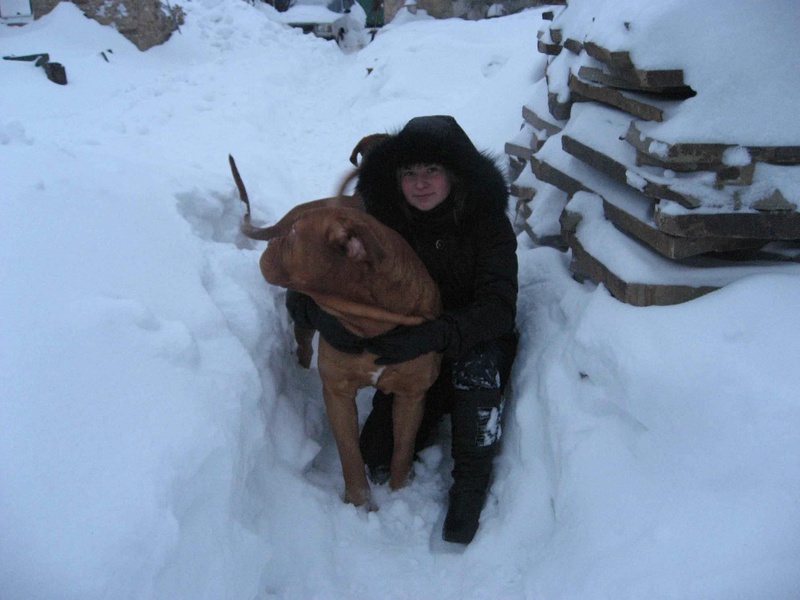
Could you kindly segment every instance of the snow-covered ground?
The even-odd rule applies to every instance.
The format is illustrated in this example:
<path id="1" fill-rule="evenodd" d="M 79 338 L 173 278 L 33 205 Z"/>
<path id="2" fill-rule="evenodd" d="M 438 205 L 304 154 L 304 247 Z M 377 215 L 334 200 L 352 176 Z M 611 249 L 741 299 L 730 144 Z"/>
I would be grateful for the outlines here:
<path id="1" fill-rule="evenodd" d="M 66 66 L 69 85 L 56 86 L 33 64 L 0 60 L 0 595 L 3 600 L 241 599 L 719 599 L 796 600 L 800 595 L 800 319 L 800 277 L 782 274 L 753 275 L 688 304 L 637 309 L 614 300 L 605 289 L 571 279 L 568 255 L 520 239 L 520 350 L 495 483 L 476 540 L 460 553 L 439 542 L 451 464 L 441 445 L 424 452 L 412 485 L 398 492 L 376 488 L 377 513 L 343 505 L 338 457 L 327 425 L 317 373 L 296 366 L 282 290 L 266 285 L 257 268 L 263 245 L 245 240 L 237 231 L 242 212 L 226 160 L 234 154 L 260 220 L 271 223 L 299 202 L 332 194 L 347 171 L 350 149 L 365 134 L 395 130 L 416 114 L 453 114 L 479 147 L 500 154 L 521 126 L 521 110 L 544 75 L 545 57 L 534 50 L 541 10 L 477 22 L 400 17 L 361 51 L 351 53 L 277 23 L 273 9 L 236 0 L 186 1 L 187 21 L 167 44 L 142 53 L 113 30 L 86 19 L 72 3 L 23 28 L 0 27 L 1 55 L 45 53 Z M 676 29 L 703 14 L 701 8 L 655 14 Z M 775 83 L 786 102 L 800 95 L 800 79 Z M 740 19 L 758 19 L 757 2 L 741 2 Z M 745 38 L 737 49 L 743 56 L 765 40 Z M 731 52 L 732 44 L 715 45 L 710 34 L 706 52 Z M 369 392 L 358 397 L 364 419 Z"/>

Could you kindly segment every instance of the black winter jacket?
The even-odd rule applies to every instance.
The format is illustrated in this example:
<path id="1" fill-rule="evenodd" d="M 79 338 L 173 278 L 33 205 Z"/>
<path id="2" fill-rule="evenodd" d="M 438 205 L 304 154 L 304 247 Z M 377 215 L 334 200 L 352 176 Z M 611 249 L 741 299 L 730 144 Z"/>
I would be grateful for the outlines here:
<path id="1" fill-rule="evenodd" d="M 514 334 L 518 287 L 517 274 L 516 237 L 506 212 L 508 207 L 508 191 L 504 176 L 493 159 L 477 150 L 466 134 L 451 116 L 431 116 L 412 119 L 404 128 L 371 150 L 363 160 L 357 186 L 368 213 L 400 233 L 413 247 L 440 288 L 445 318 L 455 325 L 447 356 L 454 358 L 464 354 L 479 343 Z M 398 168 L 419 164 L 440 163 L 454 176 L 450 195 L 444 203 L 428 212 L 419 211 L 407 203 L 399 187 Z"/>

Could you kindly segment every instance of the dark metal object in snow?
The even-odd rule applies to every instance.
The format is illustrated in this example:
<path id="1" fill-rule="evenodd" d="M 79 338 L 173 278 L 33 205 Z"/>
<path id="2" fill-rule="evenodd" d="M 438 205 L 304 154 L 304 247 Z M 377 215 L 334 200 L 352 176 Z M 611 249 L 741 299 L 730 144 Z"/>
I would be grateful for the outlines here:
<path id="1" fill-rule="evenodd" d="M 67 85 L 67 79 L 65 67 L 60 63 L 54 62 L 50 62 L 48 53 L 44 53 L 21 56 L 4 56 L 3 59 L 7 60 L 31 62 L 35 62 L 35 66 L 41 66 L 49 80 L 60 85 Z"/>

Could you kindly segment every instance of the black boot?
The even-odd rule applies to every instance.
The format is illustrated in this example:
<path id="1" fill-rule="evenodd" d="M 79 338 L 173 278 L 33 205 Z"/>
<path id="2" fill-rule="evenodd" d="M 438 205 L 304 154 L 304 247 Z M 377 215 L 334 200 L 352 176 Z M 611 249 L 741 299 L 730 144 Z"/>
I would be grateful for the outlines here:
<path id="1" fill-rule="evenodd" d="M 453 477 L 454 482 L 449 493 L 449 505 L 443 528 L 443 540 L 450 542 L 464 544 L 470 543 L 477 532 L 481 512 L 484 506 L 491 478 L 493 462 L 499 444 L 502 397 L 500 390 L 457 390 L 452 413 L 453 436 L 452 453 L 454 461 Z"/>
<path id="2" fill-rule="evenodd" d="M 491 478 L 492 468 L 497 444 L 479 450 L 475 450 L 468 456 L 463 455 L 455 459 L 454 475 L 454 482 L 449 492 L 449 505 L 443 528 L 443 540 L 454 543 L 469 544 L 474 537 L 479 526 L 480 516 L 485 503 Z"/>
<path id="3" fill-rule="evenodd" d="M 393 428 L 392 413 L 393 395 L 376 391 L 373 400 L 373 407 L 365 422 L 360 435 L 360 449 L 366 465 L 369 479 L 378 486 L 388 482 L 390 475 L 390 466 L 393 449 Z"/>

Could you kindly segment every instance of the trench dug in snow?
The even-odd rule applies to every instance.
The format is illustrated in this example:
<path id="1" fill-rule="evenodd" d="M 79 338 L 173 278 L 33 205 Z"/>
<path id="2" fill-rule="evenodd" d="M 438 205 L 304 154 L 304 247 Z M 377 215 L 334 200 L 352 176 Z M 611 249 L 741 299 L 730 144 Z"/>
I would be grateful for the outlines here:
<path id="1" fill-rule="evenodd" d="M 267 243 L 247 239 L 238 231 L 244 209 L 234 189 L 227 193 L 193 190 L 177 195 L 178 210 L 191 226 L 196 235 L 207 242 L 207 262 L 202 282 L 212 301 L 225 316 L 231 332 L 247 351 L 261 384 L 261 391 L 256 410 L 248 418 L 257 418 L 263 439 L 258 441 L 256 455 L 240 458 L 250 463 L 244 477 L 249 484 L 249 503 L 254 514 L 241 516 L 247 522 L 265 508 L 259 507 L 270 495 L 257 490 L 272 484 L 264 478 L 266 471 L 274 469 L 276 461 L 286 470 L 285 475 L 296 479 L 299 493 L 315 498 L 330 509 L 340 504 L 341 511 L 365 512 L 343 504 L 343 481 L 336 446 L 327 421 L 315 358 L 309 371 L 297 364 L 291 324 L 284 308 L 285 290 L 268 284 L 261 278 L 257 262 Z M 414 464 L 413 479 L 405 489 L 393 492 L 385 485 L 371 485 L 378 511 L 369 517 L 399 535 L 410 521 L 413 525 L 406 535 L 430 537 L 431 544 L 437 546 L 446 505 L 446 494 L 451 482 L 452 460 L 449 455 L 449 421 L 445 418 L 440 425 L 436 443 L 420 453 Z M 356 397 L 361 425 L 371 410 L 372 388 L 364 388 Z M 309 487 L 318 490 L 321 494 L 309 494 Z M 242 452 L 254 451 L 243 447 Z"/>

